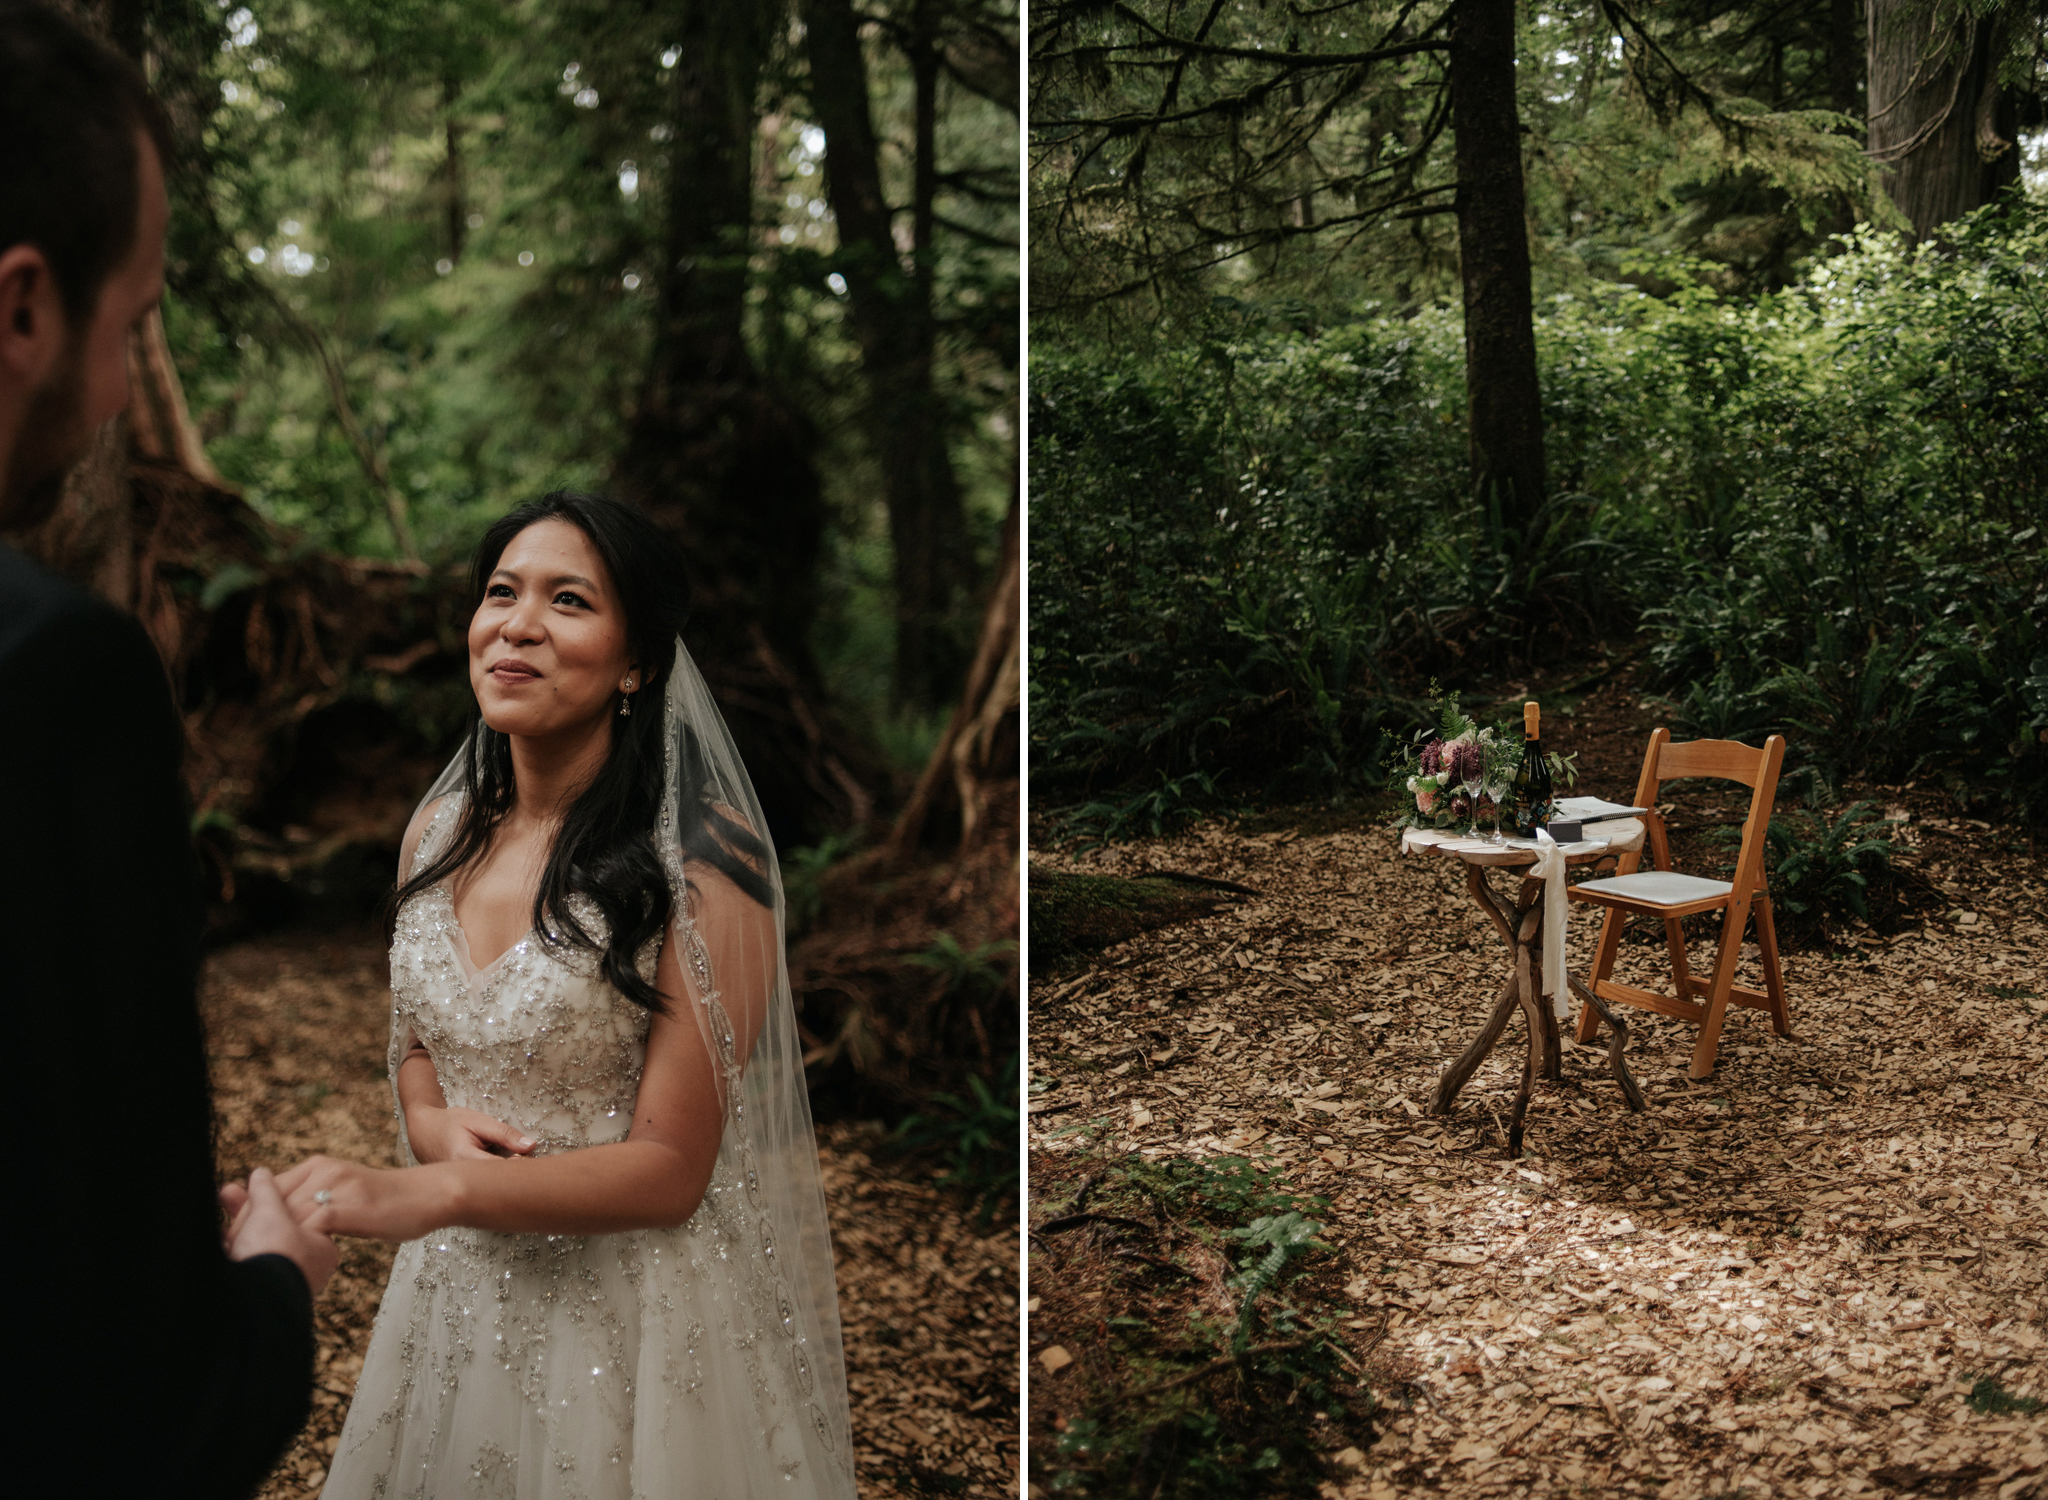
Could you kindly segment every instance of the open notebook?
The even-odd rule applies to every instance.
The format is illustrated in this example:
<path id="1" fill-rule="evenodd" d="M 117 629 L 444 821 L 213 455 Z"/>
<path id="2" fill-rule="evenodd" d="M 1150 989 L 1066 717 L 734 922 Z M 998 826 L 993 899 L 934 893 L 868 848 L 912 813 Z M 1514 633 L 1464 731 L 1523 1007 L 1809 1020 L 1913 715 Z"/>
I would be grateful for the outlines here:
<path id="1" fill-rule="evenodd" d="M 1643 807 L 1612 803 L 1596 797 L 1567 797 L 1556 801 L 1556 816 L 1564 820 L 1590 824 L 1621 818 L 1639 816 L 1648 810 Z"/>

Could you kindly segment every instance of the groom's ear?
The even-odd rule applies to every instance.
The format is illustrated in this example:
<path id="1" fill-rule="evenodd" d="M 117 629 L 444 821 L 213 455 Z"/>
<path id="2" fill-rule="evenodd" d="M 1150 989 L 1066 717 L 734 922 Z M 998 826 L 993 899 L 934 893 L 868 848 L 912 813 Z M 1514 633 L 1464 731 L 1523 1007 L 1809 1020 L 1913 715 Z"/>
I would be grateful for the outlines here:
<path id="1" fill-rule="evenodd" d="M 0 373 L 9 389 L 27 393 L 41 384 L 54 368 L 70 336 L 54 275 L 43 252 L 35 245 L 19 244 L 0 254 Z"/>

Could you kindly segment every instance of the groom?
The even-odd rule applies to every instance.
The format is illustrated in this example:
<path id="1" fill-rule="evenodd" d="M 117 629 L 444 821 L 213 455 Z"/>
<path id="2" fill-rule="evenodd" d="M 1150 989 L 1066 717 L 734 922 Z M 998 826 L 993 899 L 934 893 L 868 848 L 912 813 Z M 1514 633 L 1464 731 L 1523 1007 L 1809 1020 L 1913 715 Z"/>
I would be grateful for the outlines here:
<path id="1" fill-rule="evenodd" d="M 296 1225 L 266 1172 L 256 1172 L 234 1242 L 224 1248 L 214 1191 L 210 1111 L 195 988 L 201 911 L 179 769 L 183 737 L 159 658 L 137 621 L 53 577 L 0 543 L 0 1013 L 13 1039 L 6 1091 L 5 1351 L 21 1387 L 0 1409 L 0 1448 L 11 1492 L 39 1496 L 246 1497 L 272 1466 L 307 1414 L 312 1357 L 311 1299 L 337 1264 L 333 1242 Z M 168 209 L 162 167 L 168 137 L 138 71 L 51 12 L 22 0 L 0 0 L 0 530 L 34 525 L 54 510 L 64 475 L 102 423 L 126 407 L 128 332 L 159 300 Z"/>

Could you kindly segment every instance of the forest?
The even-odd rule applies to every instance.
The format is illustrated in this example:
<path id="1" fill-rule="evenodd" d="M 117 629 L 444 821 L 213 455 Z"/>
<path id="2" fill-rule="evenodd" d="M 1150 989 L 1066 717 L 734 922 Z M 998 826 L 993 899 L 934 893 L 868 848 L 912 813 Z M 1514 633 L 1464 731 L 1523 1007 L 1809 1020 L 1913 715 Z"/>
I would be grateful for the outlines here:
<path id="1" fill-rule="evenodd" d="M 692 644 L 747 755 L 789 877 L 820 1072 L 847 1105 L 907 1114 L 933 1089 L 967 1098 L 970 1072 L 1000 1096 L 1015 1023 L 991 997 L 1013 965 L 1016 670 L 1018 483 L 1018 16 L 998 3 L 617 6 L 81 0 L 70 9 L 142 64 L 173 125 L 172 218 L 163 310 L 131 351 L 136 401 L 72 478 L 61 513 L 18 544 L 142 617 L 170 669 L 189 736 L 187 776 L 218 942 L 284 925 L 361 922 L 382 898 L 409 809 L 469 728 L 463 571 L 471 542 L 496 515 L 555 487 L 607 489 L 646 507 L 684 539 L 694 562 Z"/>
<path id="2" fill-rule="evenodd" d="M 1033 803 L 1153 822 L 1222 794 L 1327 795 L 1371 788 L 1429 679 L 1557 659 L 1612 639 L 1639 642 L 1684 726 L 1706 733 L 1786 727 L 1816 775 L 1939 776 L 1960 802 L 2027 820 L 2048 793 L 2048 596 L 2043 596 L 2047 211 L 2024 169 L 2042 151 L 2038 10 L 1876 5 L 1876 38 L 1850 5 L 1482 6 L 1116 10 L 1048 5 L 1033 15 L 1032 721 Z M 1460 121 L 1459 68 L 1479 68 L 1476 22 L 1499 11 L 1485 67 L 1505 67 L 1493 112 Z"/>
<path id="3" fill-rule="evenodd" d="M 1030 991 L 1030 1479 L 1037 1494 L 1157 1496 L 2040 1495 L 2048 1483 L 2044 1210 L 2032 1149 L 2047 1123 L 2042 823 L 2048 804 L 2048 10 L 2031 0 L 1334 0 L 1334 4 L 1036 0 L 1028 29 Z M 1641 859 L 1728 891 L 1727 914 L 1593 922 L 1570 887 L 1565 987 L 1536 989 L 1529 956 L 1566 881 L 1498 867 L 1548 858 L 1459 841 L 1426 758 L 1461 736 L 1521 740 L 1527 702 L 1579 791 L 1644 808 L 1582 857 L 1618 893 Z M 1784 748 L 1751 805 L 1697 771 L 1657 783 L 1654 736 Z"/>

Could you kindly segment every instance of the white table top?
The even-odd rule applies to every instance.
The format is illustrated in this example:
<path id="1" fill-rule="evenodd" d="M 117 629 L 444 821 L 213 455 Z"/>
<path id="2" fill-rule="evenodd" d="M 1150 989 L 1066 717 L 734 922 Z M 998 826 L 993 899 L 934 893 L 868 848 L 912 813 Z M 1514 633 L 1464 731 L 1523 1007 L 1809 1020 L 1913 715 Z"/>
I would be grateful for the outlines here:
<path id="1" fill-rule="evenodd" d="M 1400 847 L 1402 854 L 1428 852 L 1455 856 L 1468 863 L 1506 867 L 1534 864 L 1538 856 L 1532 840 L 1513 840 L 1505 845 L 1467 839 L 1446 830 L 1410 829 L 1403 831 Z M 1614 855 L 1642 849 L 1647 829 L 1641 819 L 1627 818 L 1596 825 L 1598 836 L 1560 846 L 1569 865 L 1581 865 Z"/>

